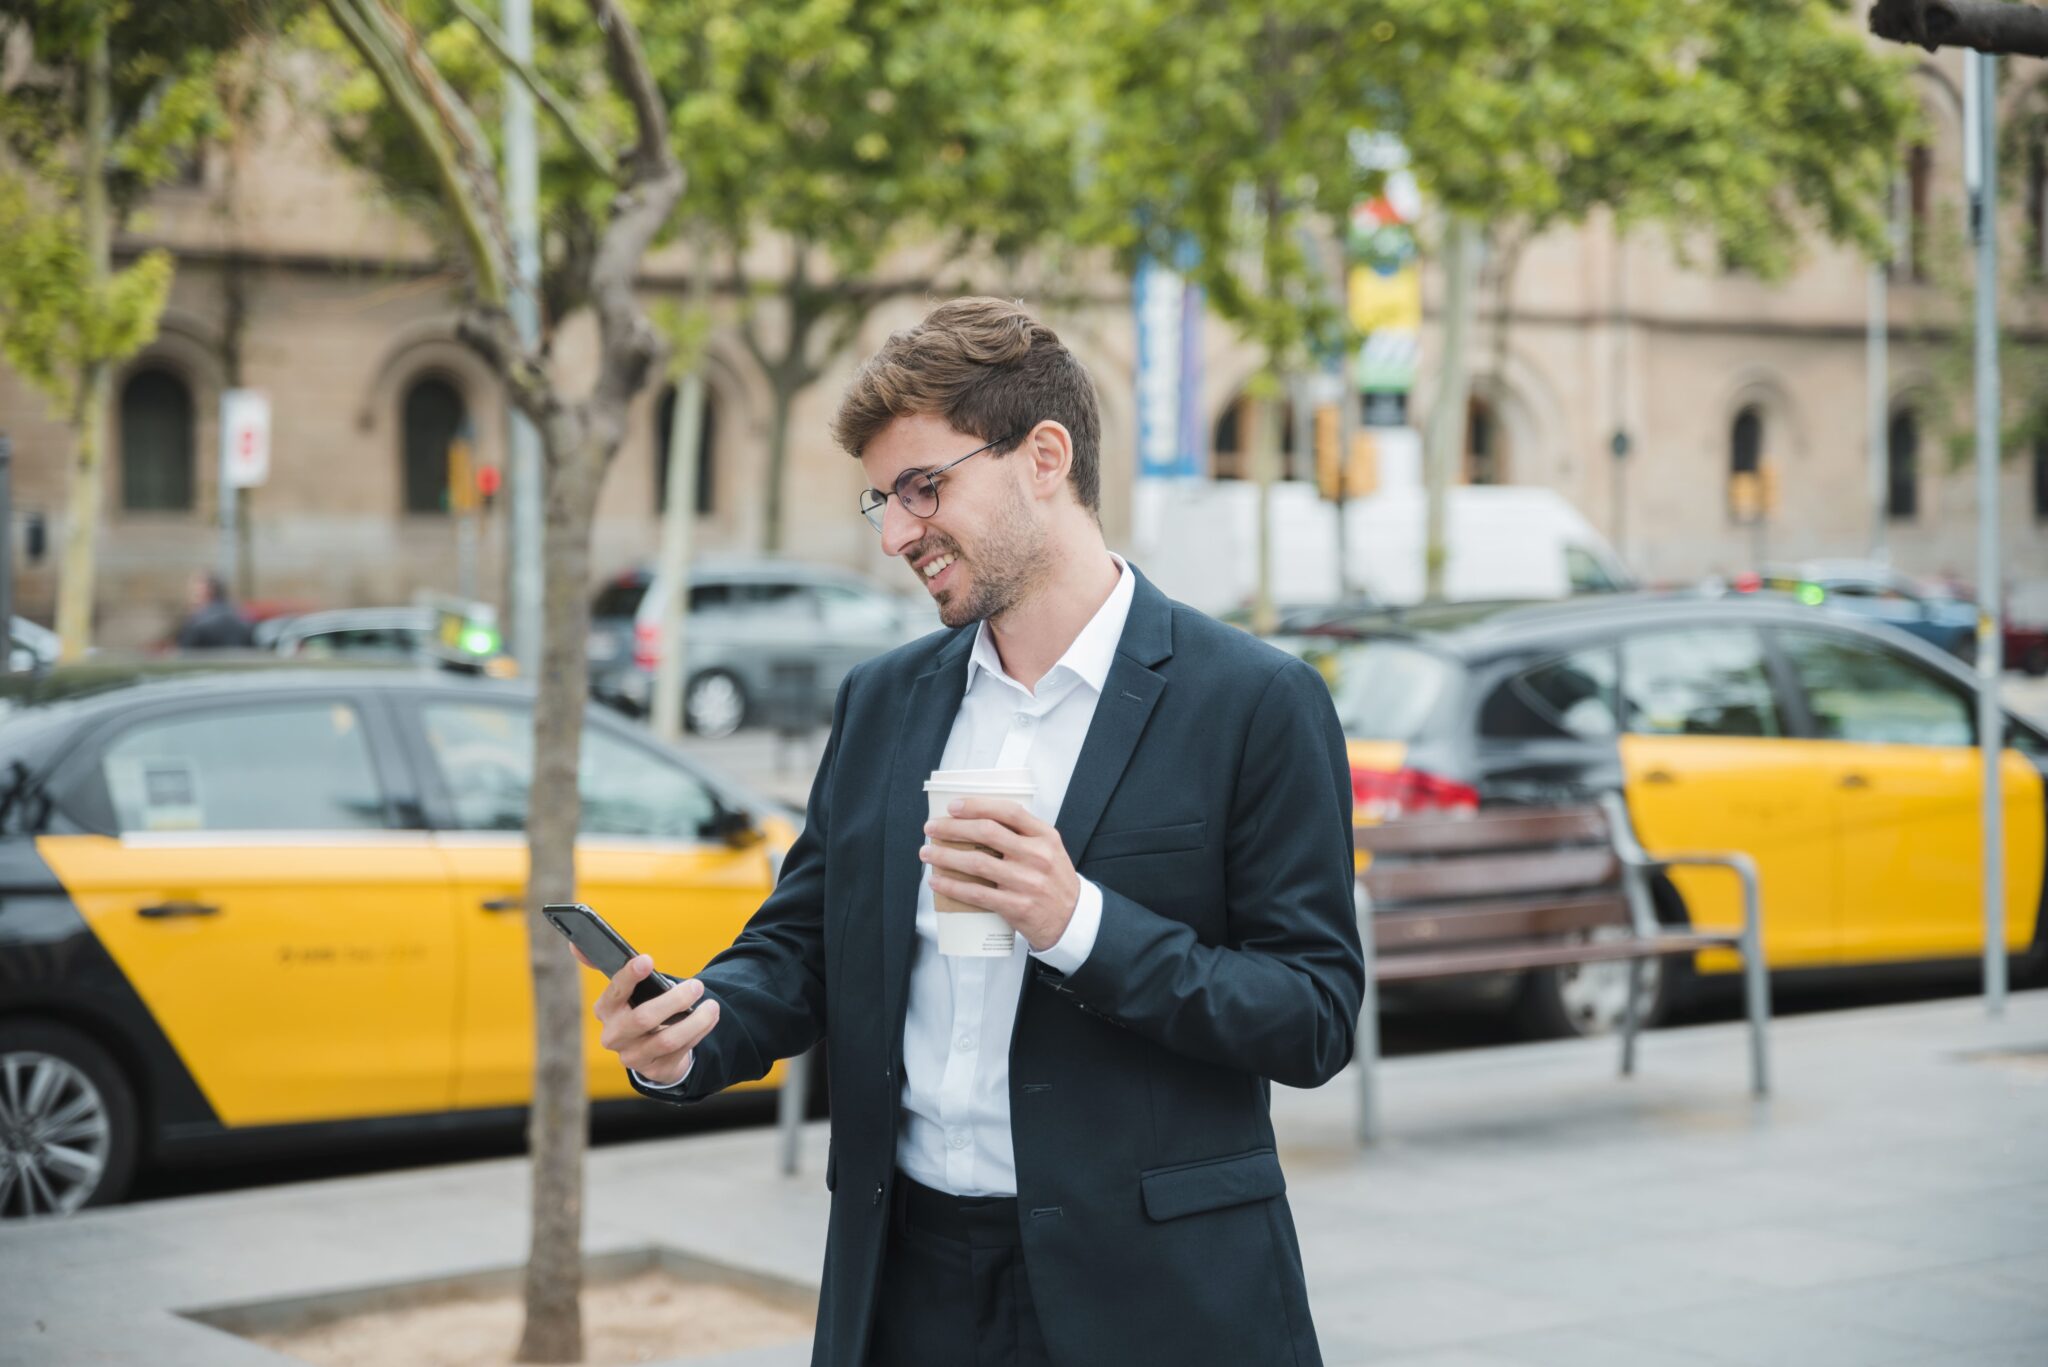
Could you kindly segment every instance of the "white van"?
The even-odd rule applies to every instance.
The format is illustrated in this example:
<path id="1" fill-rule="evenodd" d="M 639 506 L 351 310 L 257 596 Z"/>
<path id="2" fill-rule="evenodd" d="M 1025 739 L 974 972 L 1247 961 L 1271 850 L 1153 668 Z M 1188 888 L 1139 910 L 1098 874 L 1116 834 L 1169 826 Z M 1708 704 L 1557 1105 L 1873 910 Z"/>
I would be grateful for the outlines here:
<path id="1" fill-rule="evenodd" d="M 1547 599 L 1634 587 L 1634 578 L 1615 551 L 1567 499 L 1552 489 L 1534 486 L 1454 486 L 1446 508 L 1446 595 L 1450 600 Z M 1134 520 L 1133 557 L 1164 591 L 1206 611 L 1222 613 L 1249 603 L 1256 580 L 1256 488 L 1242 481 L 1217 481 L 1141 489 Z M 1425 497 L 1421 488 L 1402 487 L 1344 504 L 1347 555 L 1353 587 L 1384 603 L 1404 605 L 1421 601 L 1424 587 Z M 1282 482 L 1272 488 L 1272 585 L 1276 603 L 1334 602 L 1343 594 L 1337 570 L 1336 509 L 1305 482 Z"/>

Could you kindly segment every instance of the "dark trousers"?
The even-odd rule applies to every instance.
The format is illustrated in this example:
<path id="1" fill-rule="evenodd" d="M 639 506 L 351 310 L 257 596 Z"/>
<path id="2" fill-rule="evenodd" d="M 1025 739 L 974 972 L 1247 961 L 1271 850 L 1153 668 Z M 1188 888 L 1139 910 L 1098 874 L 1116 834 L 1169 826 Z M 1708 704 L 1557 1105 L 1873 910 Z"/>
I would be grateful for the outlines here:
<path id="1" fill-rule="evenodd" d="M 898 1174 L 868 1367 L 1050 1367 L 1025 1269 L 1016 1202 L 1014 1198 L 962 1198 L 924 1187 Z"/>

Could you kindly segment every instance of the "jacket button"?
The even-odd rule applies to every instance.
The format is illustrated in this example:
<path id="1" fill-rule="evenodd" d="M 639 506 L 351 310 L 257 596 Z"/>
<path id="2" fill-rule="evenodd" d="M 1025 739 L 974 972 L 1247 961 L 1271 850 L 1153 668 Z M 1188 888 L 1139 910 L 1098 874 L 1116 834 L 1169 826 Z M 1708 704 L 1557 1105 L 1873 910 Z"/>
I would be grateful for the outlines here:
<path id="1" fill-rule="evenodd" d="M 882 1201 L 884 1193 L 884 1184 L 879 1181 L 876 1185 L 873 1197 L 872 1204 L 876 1206 L 880 1205 Z"/>

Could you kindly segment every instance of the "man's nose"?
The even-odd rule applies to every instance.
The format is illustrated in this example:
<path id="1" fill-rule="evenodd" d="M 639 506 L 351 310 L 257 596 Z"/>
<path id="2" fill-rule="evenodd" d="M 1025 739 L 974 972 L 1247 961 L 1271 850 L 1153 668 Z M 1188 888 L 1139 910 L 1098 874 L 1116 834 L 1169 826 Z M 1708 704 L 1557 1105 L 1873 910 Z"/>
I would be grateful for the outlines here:
<path id="1" fill-rule="evenodd" d="M 925 535 L 924 522 L 905 510 L 900 499 L 892 496 L 884 505 L 882 535 L 884 553 L 892 557 L 900 556 Z"/>

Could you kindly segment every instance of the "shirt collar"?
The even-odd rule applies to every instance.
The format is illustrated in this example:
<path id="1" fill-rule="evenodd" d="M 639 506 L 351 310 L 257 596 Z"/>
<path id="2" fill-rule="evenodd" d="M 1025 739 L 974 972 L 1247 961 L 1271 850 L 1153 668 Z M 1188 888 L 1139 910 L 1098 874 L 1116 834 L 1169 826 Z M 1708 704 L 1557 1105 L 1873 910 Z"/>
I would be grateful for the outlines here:
<path id="1" fill-rule="evenodd" d="M 1063 669 L 1101 694 L 1103 690 L 1134 599 L 1136 578 L 1126 562 L 1112 552 L 1111 558 L 1119 570 L 1119 579 L 1108 597 L 1045 677 L 1048 681 Z M 979 624 L 971 653 L 967 686 L 970 691 L 983 671 L 1020 688 L 1004 669 L 986 619 Z"/>

